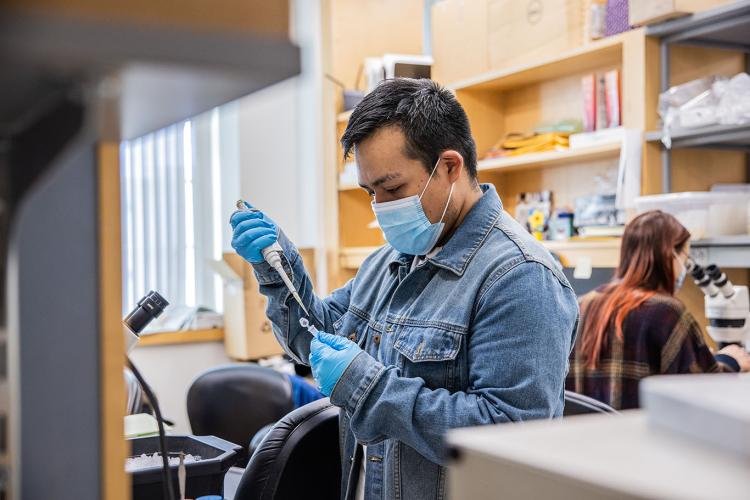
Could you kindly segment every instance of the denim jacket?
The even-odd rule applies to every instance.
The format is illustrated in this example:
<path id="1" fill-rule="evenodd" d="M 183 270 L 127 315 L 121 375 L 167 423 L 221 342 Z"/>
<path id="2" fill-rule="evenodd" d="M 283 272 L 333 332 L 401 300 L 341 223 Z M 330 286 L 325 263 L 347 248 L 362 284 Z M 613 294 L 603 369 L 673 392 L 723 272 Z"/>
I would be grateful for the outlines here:
<path id="1" fill-rule="evenodd" d="M 452 428 L 557 417 L 562 414 L 564 382 L 578 316 L 576 296 L 549 253 L 503 210 L 501 201 L 492 185 L 482 185 L 483 194 L 441 251 L 409 272 L 414 257 L 399 253 L 386 244 L 367 258 L 354 279 L 322 300 L 316 297 L 297 250 L 282 233 L 279 240 L 287 256 L 286 264 L 318 329 L 350 338 L 364 350 L 350 364 L 332 391 L 331 402 L 341 408 L 340 439 L 343 461 L 343 486 L 347 481 L 356 442 L 367 445 L 365 495 L 366 499 L 444 499 L 447 455 L 442 437 Z M 311 336 L 297 324 L 301 310 L 271 267 L 264 263 L 254 266 L 262 292 L 269 298 L 267 311 L 275 335 L 291 357 L 307 365 Z"/>

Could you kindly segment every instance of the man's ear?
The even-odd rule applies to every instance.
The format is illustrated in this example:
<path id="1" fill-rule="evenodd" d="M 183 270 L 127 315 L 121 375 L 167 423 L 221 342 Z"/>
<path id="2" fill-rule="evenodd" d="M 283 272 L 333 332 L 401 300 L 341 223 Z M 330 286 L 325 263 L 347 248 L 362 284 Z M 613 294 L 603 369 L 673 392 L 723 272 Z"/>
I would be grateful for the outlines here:
<path id="1" fill-rule="evenodd" d="M 446 150 L 441 155 L 441 162 L 443 165 L 447 174 L 448 179 L 450 183 L 458 182 L 459 178 L 464 167 L 464 161 L 462 155 L 458 152 L 454 150 Z"/>

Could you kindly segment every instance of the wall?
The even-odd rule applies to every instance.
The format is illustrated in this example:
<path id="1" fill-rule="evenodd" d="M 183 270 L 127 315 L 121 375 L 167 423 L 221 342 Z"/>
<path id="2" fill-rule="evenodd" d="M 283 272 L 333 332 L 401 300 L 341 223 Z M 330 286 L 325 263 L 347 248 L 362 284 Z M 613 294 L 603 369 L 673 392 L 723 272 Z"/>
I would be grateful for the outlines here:
<path id="1" fill-rule="evenodd" d="M 215 366 L 231 363 L 224 351 L 223 343 L 215 342 L 137 347 L 131 352 L 130 357 L 159 399 L 160 407 L 165 418 L 175 423 L 174 433 L 191 433 L 186 407 L 186 397 L 190 385 L 197 375 Z"/>
<path id="2" fill-rule="evenodd" d="M 250 95 L 221 109 L 222 137 L 222 166 L 228 179 L 236 175 L 239 195 L 268 214 L 298 247 L 322 247 L 323 216 L 321 207 L 322 137 L 320 124 L 322 109 L 322 77 L 320 47 L 320 10 L 317 2 L 295 1 L 293 5 L 292 39 L 301 47 L 301 75 Z M 227 230 L 225 234 L 225 250 L 231 251 L 231 233 Z M 324 261 L 318 264 L 318 276 L 325 276 Z M 327 288 L 323 282 L 320 289 Z"/>
<path id="3" fill-rule="evenodd" d="M 299 193 L 301 189 L 297 172 L 300 167 L 297 162 L 297 79 L 290 79 L 241 99 L 238 104 L 238 116 L 240 187 L 242 196 L 253 205 L 261 209 L 275 221 L 293 241 L 297 241 L 303 221 L 299 217 Z"/>
<path id="4" fill-rule="evenodd" d="M 302 53 L 302 73 L 296 77 L 259 91 L 219 109 L 219 155 L 221 166 L 221 207 L 226 207 L 227 216 L 221 227 L 223 251 L 231 251 L 231 230 L 227 222 L 236 200 L 241 197 L 266 212 L 298 247 L 323 248 L 323 231 L 321 189 L 322 155 L 323 139 L 320 125 L 322 108 L 322 78 L 320 46 L 320 4 L 304 0 L 292 0 L 291 7 L 293 39 L 300 45 Z M 132 352 L 132 359 L 157 394 L 165 417 L 176 422 L 175 432 L 190 432 L 186 411 L 187 390 L 195 377 L 206 369 L 232 362 L 225 354 L 222 342 L 139 347 Z M 325 252 L 320 251 L 317 272 L 320 290 L 326 290 Z"/>

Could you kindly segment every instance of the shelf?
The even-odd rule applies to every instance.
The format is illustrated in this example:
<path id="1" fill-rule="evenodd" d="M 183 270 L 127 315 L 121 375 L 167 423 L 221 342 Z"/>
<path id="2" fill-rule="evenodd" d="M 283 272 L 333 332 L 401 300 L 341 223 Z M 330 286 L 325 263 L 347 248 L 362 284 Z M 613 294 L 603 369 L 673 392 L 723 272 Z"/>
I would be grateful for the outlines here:
<path id="1" fill-rule="evenodd" d="M 342 248 L 340 251 L 340 267 L 347 269 L 358 269 L 366 258 L 380 247 L 376 246 L 370 247 L 354 247 Z"/>
<path id="2" fill-rule="evenodd" d="M 557 55 L 540 59 L 532 63 L 490 72 L 457 82 L 448 87 L 454 90 L 491 90 L 495 91 L 519 87 L 542 81 L 555 79 L 560 77 L 593 70 L 607 65 L 618 64 L 622 61 L 623 35 L 617 35 L 601 40 L 592 42 L 582 47 L 563 52 Z"/>
<path id="3" fill-rule="evenodd" d="M 723 268 L 750 268 L 750 236 L 746 235 L 739 235 L 735 236 L 725 236 L 707 239 L 691 241 L 691 254 L 698 264 L 703 265 L 714 264 Z"/>
<path id="4" fill-rule="evenodd" d="M 337 116 L 337 123 L 347 123 L 352 113 L 353 110 L 354 109 L 339 113 Z"/>
<path id="5" fill-rule="evenodd" d="M 603 238 L 597 239 L 558 241 L 545 241 L 539 242 L 560 257 L 566 267 L 575 267 L 581 258 L 590 259 L 592 267 L 616 267 L 619 259 L 619 253 L 621 238 Z M 358 269 L 366 258 L 380 247 L 352 247 L 340 249 L 340 266 L 346 269 Z"/>
<path id="6" fill-rule="evenodd" d="M 700 148 L 737 150 L 750 151 L 750 124 L 742 125 L 713 125 L 696 129 L 686 129 L 673 132 L 672 137 L 672 149 L 681 148 Z M 646 140 L 652 142 L 661 141 L 663 134 L 662 130 L 646 132 Z"/>
<path id="7" fill-rule="evenodd" d="M 549 250 L 559 256 L 565 267 L 574 267 L 579 263 L 581 258 L 589 259 L 592 267 L 616 268 L 618 264 L 621 238 L 603 238 L 601 239 L 576 239 L 564 241 L 545 241 L 539 242 Z M 750 236 L 746 235 L 726 236 L 701 240 L 691 241 L 691 254 L 700 265 L 714 264 L 724 268 L 750 268 Z M 340 253 L 340 265 L 347 269 L 358 269 L 366 257 L 380 247 L 353 247 L 342 249 Z"/>
<path id="8" fill-rule="evenodd" d="M 565 267 L 575 267 L 581 263 L 583 258 L 589 262 L 591 267 L 600 267 L 613 268 L 617 267 L 619 260 L 619 254 L 621 242 L 621 238 L 593 238 L 591 239 L 576 239 L 564 241 L 542 241 L 543 246 L 558 256 Z"/>
<path id="9" fill-rule="evenodd" d="M 713 47 L 734 50 L 747 50 L 750 46 L 750 2 L 734 2 L 734 3 L 691 15 L 686 17 L 646 27 L 646 35 L 662 38 L 667 43 L 679 43 Z"/>
<path id="10" fill-rule="evenodd" d="M 615 156 L 619 154 L 622 144 L 618 141 L 594 146 L 559 152 L 555 151 L 528 154 L 520 156 L 497 158 L 482 160 L 478 162 L 478 171 L 485 172 L 510 171 L 545 167 L 581 161 L 587 161 Z"/>
<path id="11" fill-rule="evenodd" d="M 206 342 L 223 341 L 224 337 L 224 330 L 220 328 L 218 329 L 186 330 L 167 332 L 161 332 L 142 335 L 137 345 L 140 346 L 152 346 L 171 345 Z"/>

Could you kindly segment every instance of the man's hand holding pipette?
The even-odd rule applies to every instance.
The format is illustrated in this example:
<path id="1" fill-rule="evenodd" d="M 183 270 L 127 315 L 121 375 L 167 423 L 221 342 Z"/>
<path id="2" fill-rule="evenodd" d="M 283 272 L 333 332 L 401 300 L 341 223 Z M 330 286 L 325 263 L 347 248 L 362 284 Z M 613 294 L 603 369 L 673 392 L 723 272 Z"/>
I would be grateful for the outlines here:
<path id="1" fill-rule="evenodd" d="M 239 255 L 252 264 L 257 264 L 265 261 L 262 251 L 278 241 L 278 226 L 264 213 L 248 205 L 248 210 L 239 210 L 233 213 L 230 220 L 230 224 L 233 230 L 232 246 Z"/>
<path id="2" fill-rule="evenodd" d="M 254 208 L 246 202 L 239 200 L 236 205 L 238 210 L 229 219 L 233 229 L 233 236 L 232 245 L 239 255 L 252 264 L 258 264 L 265 261 L 274 268 L 283 282 L 303 311 L 305 315 L 309 314 L 295 286 L 283 267 L 282 261 L 283 249 L 277 242 L 278 238 L 278 228 L 274 222 L 262 212 Z"/>

